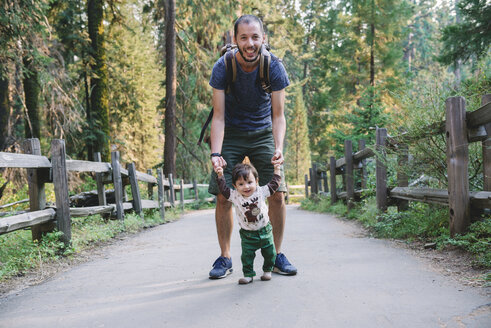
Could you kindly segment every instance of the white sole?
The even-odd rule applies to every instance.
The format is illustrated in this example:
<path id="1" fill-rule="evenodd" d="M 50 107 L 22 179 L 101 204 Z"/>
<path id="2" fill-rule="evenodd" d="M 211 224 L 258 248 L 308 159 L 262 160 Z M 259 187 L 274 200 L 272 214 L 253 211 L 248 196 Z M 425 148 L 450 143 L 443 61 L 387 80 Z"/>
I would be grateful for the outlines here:
<path id="1" fill-rule="evenodd" d="M 296 273 L 298 272 L 291 273 L 287 273 L 280 270 L 279 268 L 275 267 L 273 268 L 273 272 L 278 274 L 290 276 L 298 274 Z"/>
<path id="2" fill-rule="evenodd" d="M 233 272 L 233 269 L 231 268 L 229 269 L 227 269 L 224 275 L 216 277 L 209 276 L 211 277 L 208 278 L 213 279 L 220 279 L 224 278 L 229 275 Z"/>

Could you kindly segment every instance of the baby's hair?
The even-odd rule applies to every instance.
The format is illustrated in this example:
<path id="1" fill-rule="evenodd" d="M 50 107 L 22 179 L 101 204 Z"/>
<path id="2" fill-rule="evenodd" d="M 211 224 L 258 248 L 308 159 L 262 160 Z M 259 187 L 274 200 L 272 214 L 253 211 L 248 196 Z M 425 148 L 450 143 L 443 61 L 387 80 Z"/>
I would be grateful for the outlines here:
<path id="1" fill-rule="evenodd" d="M 253 166 L 249 164 L 239 163 L 233 168 L 232 175 L 232 182 L 235 186 L 236 181 L 241 177 L 245 180 L 248 178 L 251 172 L 256 180 L 258 179 L 258 173 L 254 166 Z"/>

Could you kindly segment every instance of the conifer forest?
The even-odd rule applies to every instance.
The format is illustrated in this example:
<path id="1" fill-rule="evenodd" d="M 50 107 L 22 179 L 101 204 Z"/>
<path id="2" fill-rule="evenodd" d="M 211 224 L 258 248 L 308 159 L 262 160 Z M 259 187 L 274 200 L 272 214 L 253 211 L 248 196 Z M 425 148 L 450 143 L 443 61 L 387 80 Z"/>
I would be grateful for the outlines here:
<path id="1" fill-rule="evenodd" d="M 65 139 L 68 157 L 92 161 L 94 152 L 100 152 L 107 161 L 112 150 L 121 150 L 122 162 L 134 162 L 139 170 L 162 166 L 165 172 L 187 179 L 195 178 L 206 183 L 211 169 L 209 145 L 205 142 L 198 146 L 197 141 L 202 127 L 210 111 L 212 90 L 208 83 L 213 65 L 220 55 L 221 48 L 232 40 L 234 21 L 243 14 L 254 14 L 262 19 L 272 53 L 282 59 L 290 79 L 286 100 L 287 134 L 285 142 L 285 161 L 287 182 L 300 185 L 312 162 L 327 163 L 329 156 L 342 156 L 344 139 L 350 138 L 356 147 L 358 140 L 365 139 L 367 145 L 375 144 L 375 127 L 385 127 L 390 135 L 402 130 L 410 133 L 444 118 L 446 97 L 465 96 L 469 111 L 480 106 L 481 96 L 491 92 L 491 6 L 490 0 L 233 0 L 1 0 L 0 12 L 0 152 L 22 152 L 22 140 L 39 137 L 43 154 L 48 154 L 51 139 Z M 436 137 L 411 149 L 413 178 L 423 174 L 436 178 L 445 174 L 445 140 Z M 470 188 L 481 190 L 481 152 L 478 148 L 470 150 Z M 2 183 L 8 178 L 3 171 Z"/>

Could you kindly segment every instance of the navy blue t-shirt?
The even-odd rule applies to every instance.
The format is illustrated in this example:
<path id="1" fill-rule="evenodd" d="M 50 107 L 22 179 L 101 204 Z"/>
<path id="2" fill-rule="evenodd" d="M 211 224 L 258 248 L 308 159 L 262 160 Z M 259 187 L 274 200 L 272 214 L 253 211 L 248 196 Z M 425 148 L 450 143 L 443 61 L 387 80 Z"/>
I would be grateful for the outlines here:
<path id="1" fill-rule="evenodd" d="M 246 131 L 261 130 L 272 126 L 271 113 L 271 95 L 265 92 L 258 81 L 257 74 L 259 74 L 259 66 L 253 71 L 248 73 L 243 71 L 239 63 L 236 63 L 237 69 L 237 74 L 233 89 L 235 94 L 226 93 L 225 98 L 225 128 L 235 128 L 239 130 Z M 277 59 L 271 61 L 270 68 L 270 81 L 272 90 L 277 91 L 282 90 L 290 84 L 286 71 L 281 61 Z M 209 84 L 215 89 L 222 90 L 226 90 L 226 69 L 223 55 L 215 64 L 213 68 Z"/>

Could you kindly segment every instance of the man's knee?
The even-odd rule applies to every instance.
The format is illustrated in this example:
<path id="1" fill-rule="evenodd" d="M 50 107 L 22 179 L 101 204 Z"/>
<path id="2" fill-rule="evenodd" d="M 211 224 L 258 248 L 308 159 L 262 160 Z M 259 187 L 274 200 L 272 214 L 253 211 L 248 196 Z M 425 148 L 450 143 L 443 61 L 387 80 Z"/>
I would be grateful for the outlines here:
<path id="1" fill-rule="evenodd" d="M 274 206 L 279 207 L 283 206 L 285 204 L 284 197 L 284 193 L 282 192 L 276 192 L 276 193 L 269 197 L 268 200 L 270 206 Z"/>
<path id="2" fill-rule="evenodd" d="M 230 209 L 232 205 L 222 194 L 218 194 L 216 200 L 217 209 L 218 208 L 225 210 L 226 210 Z"/>

